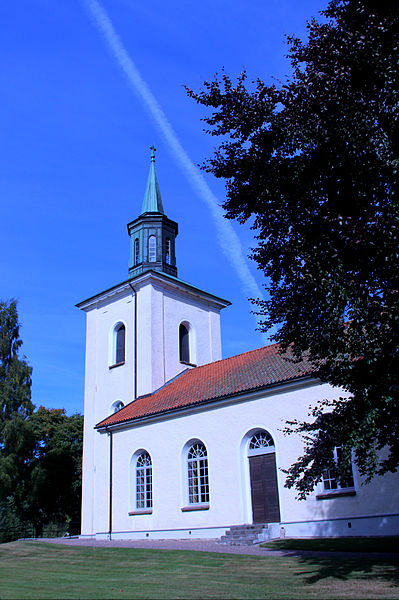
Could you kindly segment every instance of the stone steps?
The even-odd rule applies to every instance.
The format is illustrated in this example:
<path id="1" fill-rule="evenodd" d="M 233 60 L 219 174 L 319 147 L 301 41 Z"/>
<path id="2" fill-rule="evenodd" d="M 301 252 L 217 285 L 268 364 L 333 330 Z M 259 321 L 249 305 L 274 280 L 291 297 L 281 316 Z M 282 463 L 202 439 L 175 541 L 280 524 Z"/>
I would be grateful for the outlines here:
<path id="1" fill-rule="evenodd" d="M 229 545 L 246 545 L 250 546 L 259 541 L 258 536 L 263 533 L 266 528 L 267 530 L 267 524 L 249 524 L 247 525 L 238 525 L 230 527 L 230 529 L 226 531 L 225 535 L 220 538 L 219 543 Z"/>

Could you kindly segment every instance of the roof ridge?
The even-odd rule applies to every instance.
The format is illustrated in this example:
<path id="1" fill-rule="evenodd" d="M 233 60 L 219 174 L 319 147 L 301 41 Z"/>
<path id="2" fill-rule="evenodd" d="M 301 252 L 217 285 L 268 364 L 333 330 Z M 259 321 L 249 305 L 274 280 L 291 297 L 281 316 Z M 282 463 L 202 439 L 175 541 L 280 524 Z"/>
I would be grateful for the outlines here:
<path id="1" fill-rule="evenodd" d="M 278 343 L 272 343 L 274 344 L 270 344 L 254 349 L 250 350 L 228 357 L 209 362 L 203 365 L 196 367 L 196 369 L 191 369 L 191 371 L 194 371 L 203 367 L 204 367 L 222 362 L 226 361 L 246 355 L 253 353 L 260 352 L 258 351 L 263 350 L 271 348 L 275 346 L 280 346 L 280 344 Z"/>

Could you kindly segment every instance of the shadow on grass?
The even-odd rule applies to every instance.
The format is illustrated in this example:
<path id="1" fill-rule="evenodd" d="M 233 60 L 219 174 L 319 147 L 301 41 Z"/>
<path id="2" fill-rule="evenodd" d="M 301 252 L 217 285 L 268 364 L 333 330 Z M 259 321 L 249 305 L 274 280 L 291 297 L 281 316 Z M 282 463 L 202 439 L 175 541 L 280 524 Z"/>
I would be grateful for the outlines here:
<path id="1" fill-rule="evenodd" d="M 387 560 L 379 558 L 373 559 L 368 558 L 364 559 L 360 556 L 356 558 L 350 558 L 334 556 L 330 558 L 321 558 L 298 555 L 298 553 L 292 553 L 291 556 L 296 556 L 300 566 L 305 567 L 297 575 L 303 577 L 303 581 L 309 584 L 315 583 L 329 578 L 344 581 L 351 581 L 354 577 L 364 580 L 377 581 L 384 581 L 388 584 L 395 587 L 399 587 L 399 560 Z"/>

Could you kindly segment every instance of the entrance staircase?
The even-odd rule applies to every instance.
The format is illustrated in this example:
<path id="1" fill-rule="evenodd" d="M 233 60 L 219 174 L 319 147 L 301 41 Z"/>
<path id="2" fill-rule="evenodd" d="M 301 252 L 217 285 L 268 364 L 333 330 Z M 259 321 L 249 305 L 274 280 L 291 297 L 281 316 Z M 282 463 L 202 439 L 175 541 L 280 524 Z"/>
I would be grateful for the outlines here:
<path id="1" fill-rule="evenodd" d="M 266 540 L 269 538 L 270 532 L 268 532 L 268 524 L 254 524 L 231 526 L 221 538 L 218 543 L 223 544 L 230 545 L 249 546 Z"/>

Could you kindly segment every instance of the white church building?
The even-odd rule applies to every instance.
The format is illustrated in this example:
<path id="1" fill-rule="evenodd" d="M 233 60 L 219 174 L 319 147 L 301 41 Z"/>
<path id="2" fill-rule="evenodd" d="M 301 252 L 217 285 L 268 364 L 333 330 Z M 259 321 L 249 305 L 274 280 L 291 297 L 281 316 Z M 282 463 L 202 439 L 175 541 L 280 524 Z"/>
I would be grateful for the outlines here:
<path id="1" fill-rule="evenodd" d="M 129 274 L 127 280 L 78 304 L 87 315 L 82 510 L 82 536 L 101 539 L 168 538 L 220 538 L 232 526 L 259 524 L 260 537 L 305 536 L 399 535 L 399 474 L 387 474 L 364 486 L 354 465 L 352 477 L 341 483 L 332 469 L 326 472 L 317 489 L 304 500 L 297 500 L 295 490 L 284 487 L 284 471 L 304 452 L 300 436 L 285 436 L 282 431 L 287 419 L 307 419 L 309 407 L 319 400 L 337 396 L 339 391 L 313 378 L 310 364 L 291 362 L 283 357 L 275 344 L 222 360 L 220 311 L 229 305 L 228 301 L 180 280 L 177 275 L 175 245 L 179 225 L 165 216 L 155 168 L 154 150 L 141 215 L 127 226 L 131 242 Z"/>

